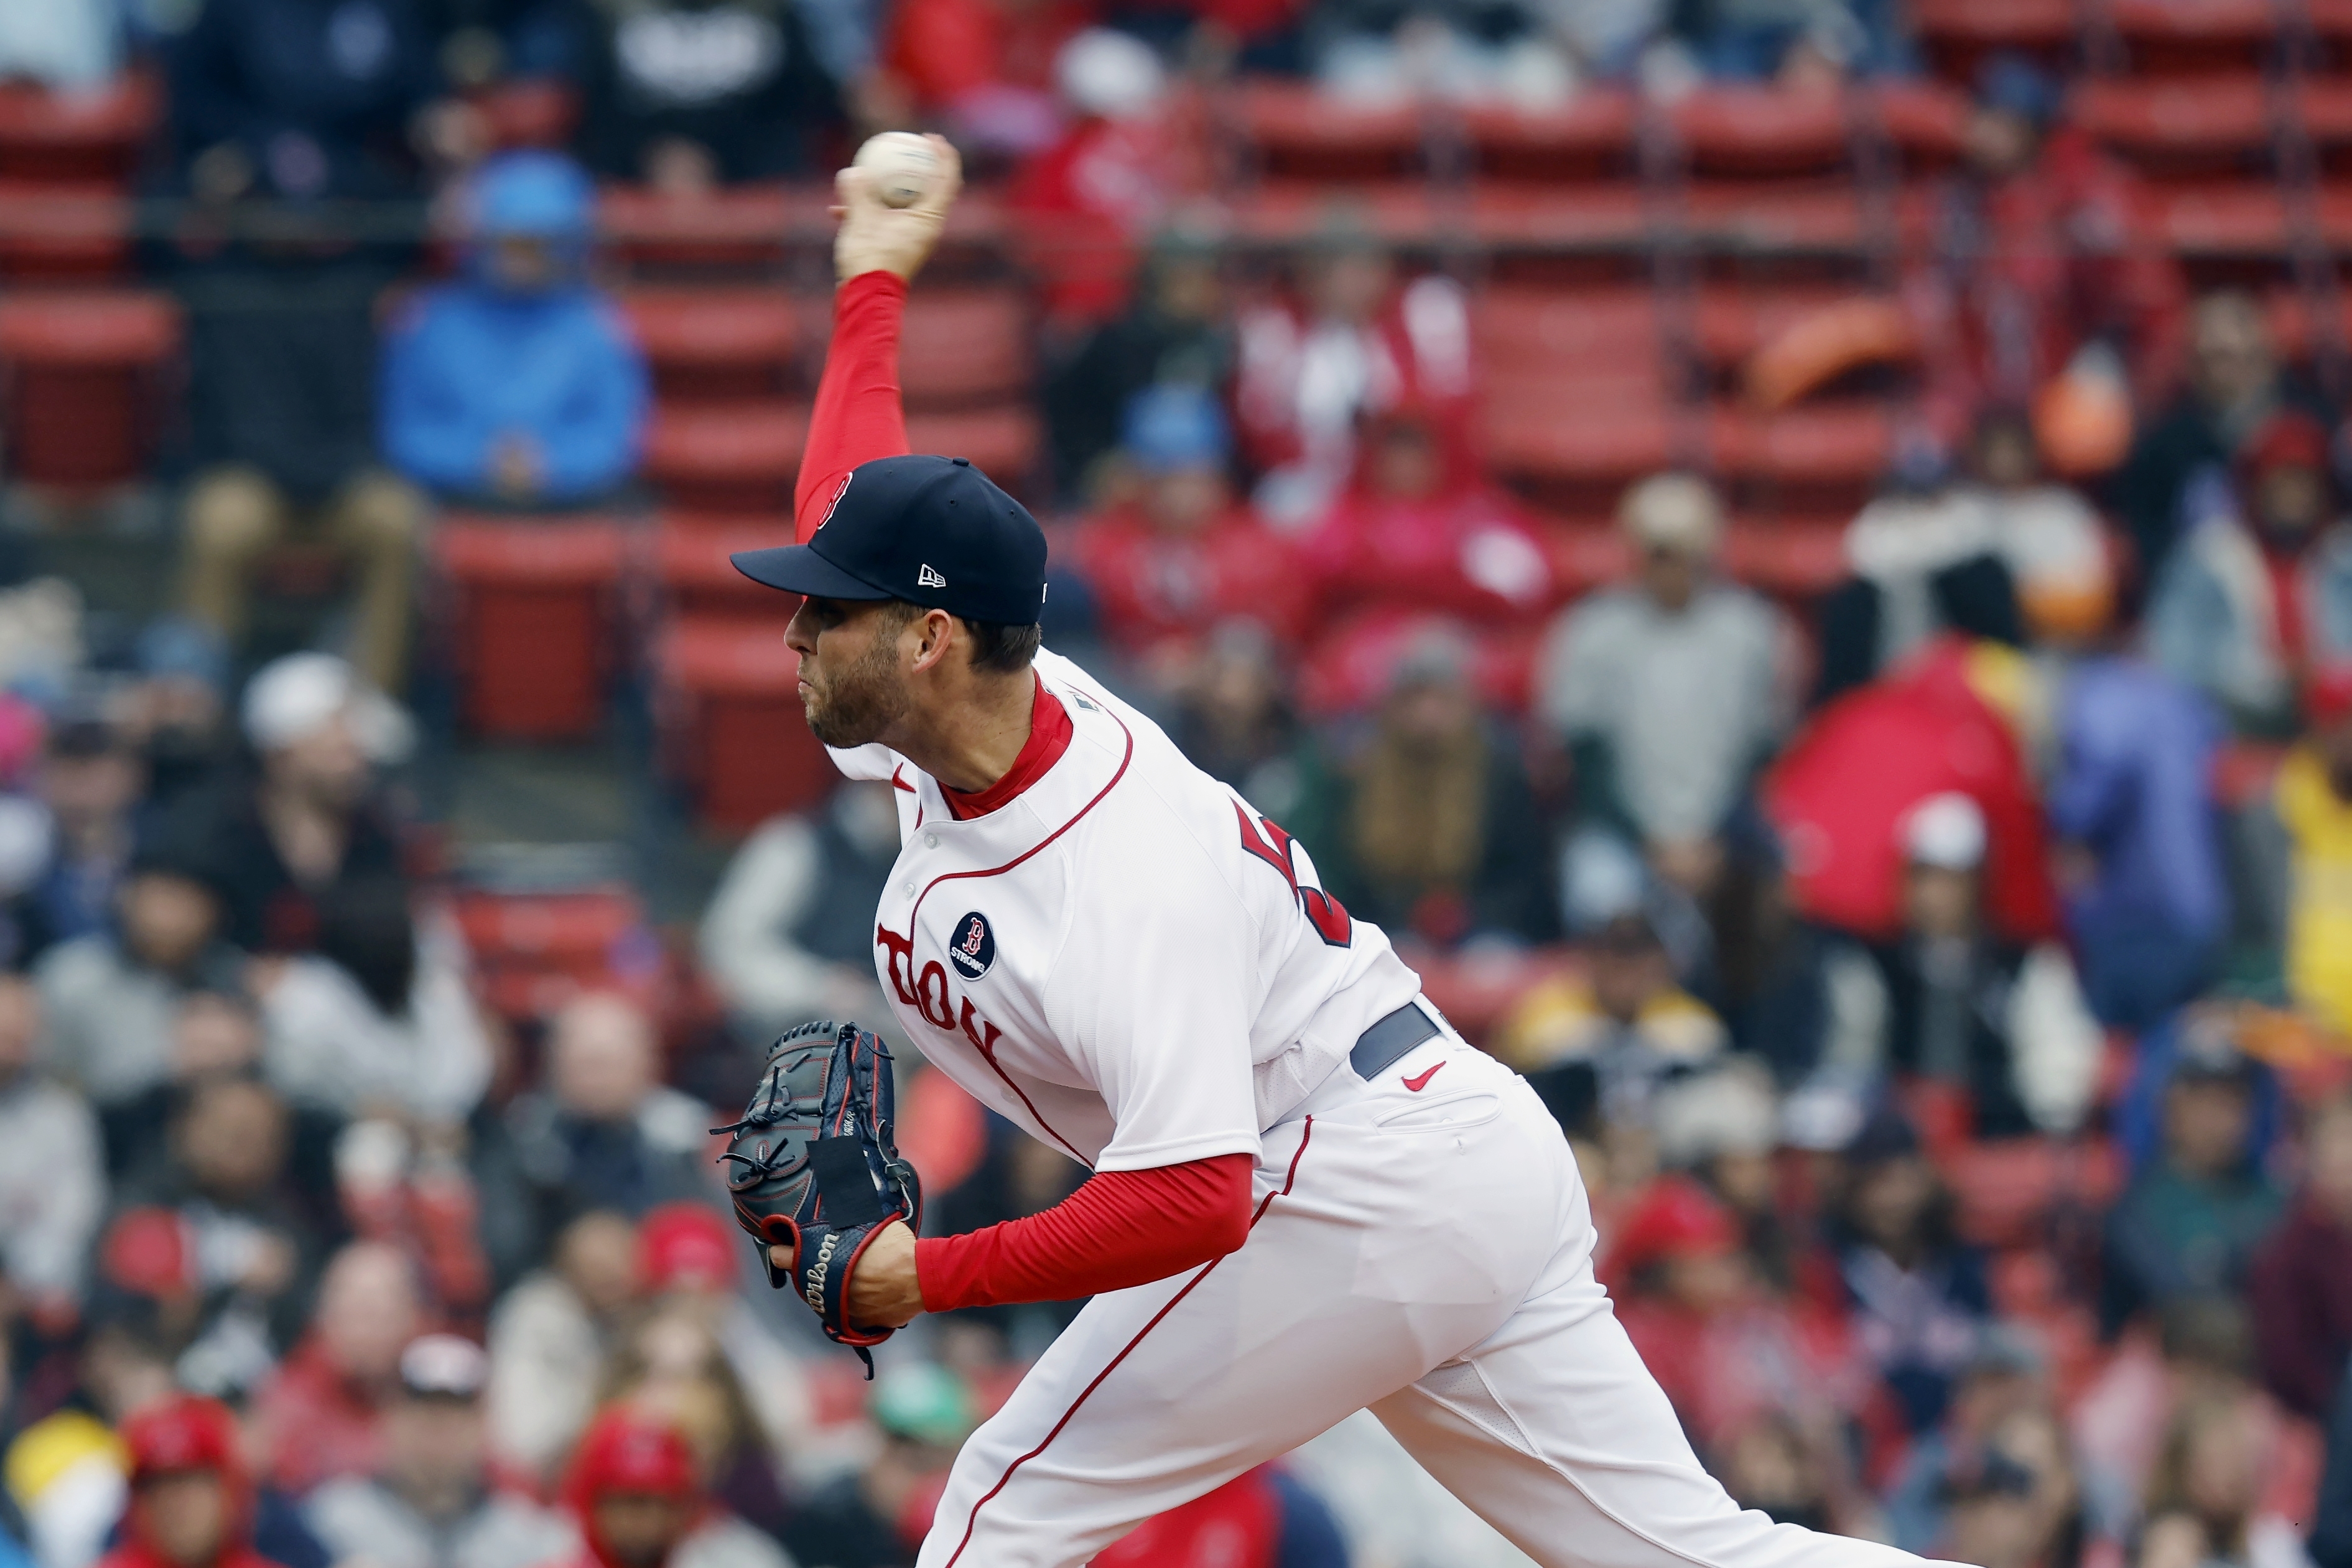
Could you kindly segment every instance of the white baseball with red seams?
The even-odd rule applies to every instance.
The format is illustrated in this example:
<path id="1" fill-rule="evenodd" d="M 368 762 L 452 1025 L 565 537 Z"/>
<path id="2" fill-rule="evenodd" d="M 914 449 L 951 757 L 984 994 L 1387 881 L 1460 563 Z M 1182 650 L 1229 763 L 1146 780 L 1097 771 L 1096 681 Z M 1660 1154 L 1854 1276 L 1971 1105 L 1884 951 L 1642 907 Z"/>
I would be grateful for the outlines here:
<path id="1" fill-rule="evenodd" d="M 1444 1030 L 1364 1082 L 1347 1058 L 1366 1027 L 1417 997 L 1420 983 L 1380 933 L 1324 897 L 1305 848 L 1182 757 L 1161 730 L 1050 651 L 1035 665 L 1074 727 L 1069 748 L 1040 779 L 991 813 L 957 821 L 934 779 L 880 745 L 833 753 L 845 774 L 896 783 L 904 845 L 877 915 L 877 971 L 901 1025 L 934 1066 L 1029 1133 L 1098 1170 L 1143 1169 L 1244 1151 L 1257 1160 L 1255 1218 L 1241 1250 L 1175 1278 L 1095 1297 L 958 1457 L 919 1568 L 1075 1568 L 1139 1522 L 1286 1451 L 1368 1406 L 1425 1468 L 1540 1563 L 1612 1568 L 1899 1568 L 1920 1561 L 1878 1543 L 1814 1534 L 1739 1509 L 1701 1467 L 1592 1276 L 1590 1208 L 1564 1136 L 1525 1082 Z"/>

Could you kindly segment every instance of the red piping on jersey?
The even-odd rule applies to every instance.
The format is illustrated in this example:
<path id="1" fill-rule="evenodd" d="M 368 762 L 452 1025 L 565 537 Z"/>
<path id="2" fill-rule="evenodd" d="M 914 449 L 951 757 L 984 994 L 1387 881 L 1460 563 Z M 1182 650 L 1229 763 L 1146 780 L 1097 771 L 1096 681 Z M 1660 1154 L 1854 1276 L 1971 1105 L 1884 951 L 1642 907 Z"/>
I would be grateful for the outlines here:
<path id="1" fill-rule="evenodd" d="M 1164 1304 L 1079 1394 L 1036 1446 L 1009 1464 L 1001 1479 L 974 1504 L 962 1536 L 943 1568 L 953 1568 L 972 1539 L 980 1510 L 1004 1490 L 1019 1469 L 1040 1455 L 1074 1418 L 1078 1411 L 1106 1380 L 1142 1342 L 1224 1259 L 1219 1258 L 1204 1265 L 1168 1302 Z M 1251 1229 L 1264 1218 L 1275 1198 L 1290 1195 L 1300 1163 L 1311 1139 L 1313 1115 L 1304 1119 L 1301 1143 L 1291 1158 L 1283 1186 L 1262 1200 L 1251 1220 Z"/>
<path id="2" fill-rule="evenodd" d="M 928 883 L 915 900 L 908 915 L 908 933 L 914 932 L 921 904 L 931 890 L 947 881 L 994 876 L 1011 871 L 1043 851 L 1087 814 L 1119 783 L 1132 760 L 1133 735 L 1114 713 L 1109 715 L 1126 737 L 1126 749 L 1116 773 L 1098 793 L 1067 821 L 1028 851 L 1001 865 L 988 869 L 944 873 Z M 1031 1101 L 984 1047 L 978 1052 L 1052 1138 L 1090 1170 L 1092 1165 L 1078 1155 L 1072 1145 L 1040 1115 Z"/>
<path id="3" fill-rule="evenodd" d="M 968 1027 L 965 1031 L 977 1051 L 1044 1130 L 1076 1161 L 1092 1172 L 1094 1166 L 1073 1145 L 1046 1122 L 1030 1099 L 997 1061 L 992 1046 L 978 1038 Z M 971 1015 L 971 1004 L 967 998 L 965 1005 L 967 1020 Z M 990 1033 L 994 1033 L 994 1026 L 988 1026 Z"/>

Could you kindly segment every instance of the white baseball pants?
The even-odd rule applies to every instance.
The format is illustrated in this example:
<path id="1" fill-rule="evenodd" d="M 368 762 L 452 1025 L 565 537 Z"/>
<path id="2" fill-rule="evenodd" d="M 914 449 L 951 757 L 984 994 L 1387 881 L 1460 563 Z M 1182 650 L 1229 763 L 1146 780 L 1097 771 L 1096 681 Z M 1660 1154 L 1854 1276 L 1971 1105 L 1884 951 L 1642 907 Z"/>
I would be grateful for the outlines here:
<path id="1" fill-rule="evenodd" d="M 919 1568 L 1076 1568 L 1137 1524 L 1288 1451 L 1367 1406 L 1435 1478 L 1545 1568 L 1911 1568 L 1920 1560 L 1878 1544 L 1812 1533 L 1740 1509 L 1702 1468 L 1592 1275 L 1590 1207 L 1565 1138 L 1523 1080 L 1448 1033 L 1428 1041 L 1365 1085 L 1345 1065 L 1297 1115 L 1265 1134 L 1255 1227 L 1239 1252 L 1171 1280 L 1095 1298 L 960 1454 L 919 1560 Z"/>

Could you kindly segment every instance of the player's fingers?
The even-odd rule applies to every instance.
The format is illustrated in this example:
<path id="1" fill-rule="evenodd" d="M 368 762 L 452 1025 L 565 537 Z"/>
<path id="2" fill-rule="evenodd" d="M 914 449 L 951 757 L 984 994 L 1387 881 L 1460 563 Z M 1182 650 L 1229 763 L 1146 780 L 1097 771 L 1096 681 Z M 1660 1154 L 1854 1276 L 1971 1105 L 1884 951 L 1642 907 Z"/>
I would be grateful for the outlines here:
<path id="1" fill-rule="evenodd" d="M 782 1270 L 790 1270 L 793 1262 L 793 1248 L 772 1244 L 767 1249 L 769 1258 L 773 1266 Z"/>
<path id="2" fill-rule="evenodd" d="M 942 218 L 960 193 L 961 179 L 961 154 L 948 139 L 937 133 L 929 133 L 923 137 L 938 162 L 939 172 L 916 210 L 929 216 Z"/>

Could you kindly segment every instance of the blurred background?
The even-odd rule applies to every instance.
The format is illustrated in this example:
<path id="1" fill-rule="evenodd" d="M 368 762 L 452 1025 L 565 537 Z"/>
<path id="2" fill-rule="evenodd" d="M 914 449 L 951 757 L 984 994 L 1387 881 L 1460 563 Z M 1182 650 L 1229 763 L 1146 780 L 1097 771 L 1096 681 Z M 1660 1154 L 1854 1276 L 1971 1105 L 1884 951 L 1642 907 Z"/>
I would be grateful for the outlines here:
<path id="1" fill-rule="evenodd" d="M 887 788 L 839 784 L 800 722 L 782 598 L 735 577 L 726 553 L 782 538 L 830 303 L 826 177 L 876 129 L 944 131 L 973 176 L 908 311 L 903 375 L 915 449 L 968 455 L 1033 506 L 1053 538 L 1048 643 L 1082 660 L 1307 845 L 1332 892 L 1391 934 L 1465 1036 L 1528 1073 L 1576 1144 L 1621 1314 L 1708 1465 L 1748 1506 L 1994 1568 L 2345 1568 L 2352 1555 L 2352 359 L 2338 260 L 2352 252 L 2352 5 L 2290 0 L 0 0 L 0 1568 L 882 1568 L 911 1563 L 951 1455 L 1076 1305 L 929 1318 L 888 1345 L 874 1385 L 763 1280 L 723 1214 L 710 1147 L 774 1032 L 814 1015 L 883 1021 L 866 915 L 897 851 Z M 1360 1418 L 1107 1552 L 1103 1563 L 1433 1568 L 1521 1562 Z M 980 1110 L 900 1040 L 902 1132 L 946 1230 L 1034 1212 L 1085 1175 Z"/>

